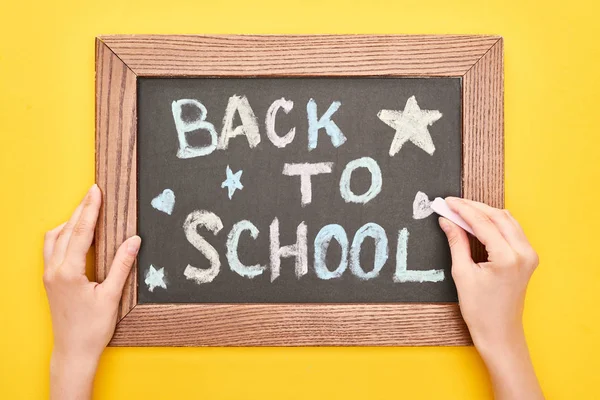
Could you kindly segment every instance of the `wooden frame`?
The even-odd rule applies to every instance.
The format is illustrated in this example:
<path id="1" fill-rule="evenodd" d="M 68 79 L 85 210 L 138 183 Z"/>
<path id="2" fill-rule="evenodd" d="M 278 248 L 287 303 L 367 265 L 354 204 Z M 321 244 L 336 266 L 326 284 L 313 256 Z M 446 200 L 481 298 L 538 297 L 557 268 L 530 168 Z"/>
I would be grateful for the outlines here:
<path id="1" fill-rule="evenodd" d="M 96 239 L 96 272 L 98 281 L 104 281 L 118 245 L 137 230 L 136 138 L 137 134 L 137 77 L 158 76 L 176 77 L 189 76 L 236 77 L 331 76 L 377 76 L 462 77 L 463 111 L 463 196 L 499 207 L 504 205 L 503 148 L 503 55 L 502 38 L 495 36 L 408 36 L 386 35 L 245 36 L 180 36 L 122 35 L 98 37 L 96 41 L 96 180 L 104 195 Z M 471 345 L 471 340 L 457 303 L 342 304 L 183 304 L 137 305 L 137 272 L 135 267 L 127 281 L 120 305 L 119 320 L 111 345 L 120 346 L 334 346 Z M 478 243 L 474 248 L 474 257 L 481 259 L 485 252 Z"/>

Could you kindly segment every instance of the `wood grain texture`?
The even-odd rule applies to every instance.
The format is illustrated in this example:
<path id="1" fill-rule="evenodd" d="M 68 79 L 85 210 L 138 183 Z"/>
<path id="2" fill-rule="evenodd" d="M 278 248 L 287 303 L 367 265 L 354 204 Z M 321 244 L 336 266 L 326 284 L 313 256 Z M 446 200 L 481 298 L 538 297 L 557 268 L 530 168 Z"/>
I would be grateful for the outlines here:
<path id="1" fill-rule="evenodd" d="M 504 208 L 504 152 L 503 77 L 503 42 L 501 37 L 470 70 L 463 76 L 463 197 L 482 202 L 498 208 Z M 487 254 L 483 246 L 476 239 L 471 239 L 473 258 L 477 261 L 487 260 Z"/>
<path id="2" fill-rule="evenodd" d="M 103 204 L 100 212 L 96 234 L 95 246 L 96 254 L 96 278 L 101 283 L 106 277 L 118 246 L 127 238 L 136 234 L 137 211 L 136 152 L 137 123 L 136 116 L 136 76 L 106 45 L 97 39 L 96 44 L 96 181 L 103 194 Z M 126 283 L 119 311 L 119 319 L 127 314 L 137 303 L 136 266 L 134 266 Z"/>
<path id="3" fill-rule="evenodd" d="M 354 346 L 471 345 L 471 339 L 462 318 L 457 304 L 412 304 L 192 304 L 139 305 L 120 323 L 110 344 L 114 346 Z"/>
<path id="4" fill-rule="evenodd" d="M 136 146 L 136 76 L 229 76 L 233 77 L 324 76 L 461 76 L 463 80 L 463 196 L 499 207 L 504 206 L 503 145 L 503 67 L 501 38 L 493 36 L 395 36 L 341 35 L 292 36 L 105 36 L 97 40 L 96 69 L 96 180 L 105 196 L 96 236 L 96 271 L 99 282 L 105 278 L 118 245 L 136 232 L 137 213 Z M 125 286 L 119 315 L 120 320 L 110 346 L 325 346 L 470 345 L 471 340 L 457 304 L 404 303 L 400 304 L 185 304 L 137 305 L 137 273 L 134 268 Z M 474 255 L 478 260 L 485 256 L 484 248 L 474 243 Z"/>
<path id="5" fill-rule="evenodd" d="M 494 36 L 452 35 L 292 35 L 285 36 L 277 35 L 178 35 L 174 36 L 154 35 L 121 35 L 117 36 L 102 36 L 101 40 L 110 48 L 139 76 L 391 76 L 459 76 L 465 74 L 488 50 L 499 38 Z"/>

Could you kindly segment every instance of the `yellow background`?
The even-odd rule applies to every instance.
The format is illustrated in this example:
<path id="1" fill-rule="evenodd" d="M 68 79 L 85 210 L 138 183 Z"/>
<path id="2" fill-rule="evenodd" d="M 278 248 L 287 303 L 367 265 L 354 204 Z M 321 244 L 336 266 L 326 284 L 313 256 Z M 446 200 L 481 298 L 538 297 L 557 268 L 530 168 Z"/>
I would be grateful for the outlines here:
<path id="1" fill-rule="evenodd" d="M 94 180 L 94 37 L 101 34 L 138 33 L 470 33 L 503 35 L 505 43 L 506 204 L 521 222 L 541 257 L 541 265 L 530 284 L 525 313 L 526 331 L 537 372 L 549 399 L 600 399 L 600 322 L 599 199 L 600 170 L 598 120 L 600 85 L 599 7 L 597 1 L 472 0 L 388 1 L 247 1 L 67 0 L 45 1 L 5 0 L 0 3 L 0 208 L 1 212 L 0 339 L 0 399 L 41 399 L 48 395 L 48 364 L 52 341 L 50 318 L 41 279 L 43 232 L 65 220 Z M 144 349 L 108 349 L 102 359 L 95 385 L 95 398 L 110 399 L 153 398 L 264 399 L 343 399 L 432 398 L 449 399 L 490 398 L 490 382 L 474 348 L 390 348 Z"/>

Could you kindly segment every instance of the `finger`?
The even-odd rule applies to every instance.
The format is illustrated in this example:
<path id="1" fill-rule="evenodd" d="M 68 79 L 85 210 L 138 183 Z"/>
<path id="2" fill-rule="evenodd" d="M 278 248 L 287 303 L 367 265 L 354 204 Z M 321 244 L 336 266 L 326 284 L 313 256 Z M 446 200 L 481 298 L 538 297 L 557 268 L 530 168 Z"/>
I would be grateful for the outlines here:
<path id="1" fill-rule="evenodd" d="M 439 224 L 447 237 L 451 253 L 452 261 L 452 268 L 458 270 L 474 265 L 471 255 L 470 247 L 467 235 L 465 231 L 457 225 L 445 218 L 441 217 L 439 219 Z"/>
<path id="2" fill-rule="evenodd" d="M 510 214 L 508 210 L 495 208 L 483 203 L 464 199 L 462 200 L 477 208 L 487 215 L 498 227 L 500 231 L 509 244 L 517 243 L 517 241 L 528 241 L 523 231 L 518 223 Z"/>
<path id="3" fill-rule="evenodd" d="M 529 244 L 529 241 L 526 235 L 524 230 L 520 224 L 509 211 L 505 209 L 504 211 L 506 215 L 513 224 L 516 230 L 522 239 Z"/>
<path id="4" fill-rule="evenodd" d="M 530 266 L 536 267 L 539 263 L 539 258 L 537 254 L 530 243 L 523 229 L 519 223 L 512 215 L 508 210 L 504 210 L 506 214 L 515 227 L 518 232 L 522 235 L 522 239 L 519 243 L 519 245 L 516 250 L 524 259 Z"/>
<path id="5" fill-rule="evenodd" d="M 65 258 L 70 266 L 77 270 L 73 272 L 85 273 L 85 268 L 86 256 L 94 237 L 95 228 L 101 204 L 101 195 L 98 187 L 94 184 L 88 193 L 84 201 L 82 210 L 79 218 L 73 227 L 70 240 L 66 251 Z"/>
<path id="6" fill-rule="evenodd" d="M 105 281 L 100 286 L 109 293 L 115 297 L 119 298 L 123 290 L 123 287 L 133 265 L 141 243 L 141 238 L 138 236 L 133 236 L 121 244 L 116 254 L 107 277 Z"/>
<path id="7" fill-rule="evenodd" d="M 86 195 L 81 201 L 60 233 L 55 245 L 55 250 L 53 254 L 54 260 L 57 264 L 61 264 L 63 262 L 73 229 L 80 216 L 83 209 L 84 202 L 89 194 L 89 190 Z"/>
<path id="8" fill-rule="evenodd" d="M 62 230 L 66 224 L 66 222 L 62 224 L 47 232 L 44 237 L 43 255 L 44 257 L 44 269 L 46 268 L 50 260 L 55 248 L 56 242 Z"/>
<path id="9" fill-rule="evenodd" d="M 508 210 L 498 209 L 482 203 L 464 199 L 462 200 L 477 208 L 486 214 L 498 228 L 501 233 L 509 245 L 520 254 L 527 251 L 531 247 L 525 234 L 518 222 L 512 216 Z"/>
<path id="10" fill-rule="evenodd" d="M 488 215 L 487 215 L 479 209 L 468 202 L 457 198 L 450 197 L 445 200 L 452 211 L 457 213 L 470 225 L 474 232 L 476 237 L 484 244 L 491 259 L 503 260 L 511 254 L 514 254 L 514 251 L 503 236 L 498 228 Z"/>

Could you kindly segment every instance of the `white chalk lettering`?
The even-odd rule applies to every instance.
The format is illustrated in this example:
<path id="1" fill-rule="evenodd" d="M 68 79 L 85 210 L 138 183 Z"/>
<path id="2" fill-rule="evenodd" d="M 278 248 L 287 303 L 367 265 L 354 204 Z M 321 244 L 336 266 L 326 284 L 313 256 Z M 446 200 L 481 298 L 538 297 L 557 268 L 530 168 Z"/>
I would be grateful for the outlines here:
<path id="1" fill-rule="evenodd" d="M 304 206 L 311 203 L 312 199 L 312 187 L 311 176 L 320 174 L 331 173 L 333 164 L 332 162 L 323 162 L 319 163 L 303 163 L 297 164 L 285 163 L 282 171 L 283 175 L 290 176 L 300 176 L 301 205 Z"/>
<path id="2" fill-rule="evenodd" d="M 249 231 L 250 235 L 253 239 L 257 239 L 259 232 L 258 228 L 254 224 L 247 220 L 243 220 L 233 225 L 233 226 L 228 236 L 226 245 L 227 249 L 227 259 L 231 270 L 244 277 L 253 278 L 263 273 L 267 266 L 257 264 L 248 266 L 242 264 L 239 259 L 238 254 L 238 247 L 240 236 L 243 231 Z"/>
<path id="3" fill-rule="evenodd" d="M 280 270 L 281 258 L 295 257 L 295 273 L 297 278 L 299 278 L 308 272 L 308 260 L 307 237 L 307 227 L 303 220 L 298 226 L 296 234 L 297 240 L 295 244 L 281 247 L 280 245 L 279 222 L 277 218 L 274 218 L 270 226 L 270 255 L 271 277 L 271 283 L 280 276 Z"/>
<path id="4" fill-rule="evenodd" d="M 214 125 L 206 121 L 207 111 L 204 105 L 197 100 L 189 99 L 183 99 L 172 102 L 172 112 L 178 136 L 179 144 L 179 148 L 177 154 L 177 158 L 185 159 L 207 155 L 213 152 L 217 146 L 217 134 L 215 130 Z M 210 144 L 205 146 L 197 147 L 189 145 L 187 137 L 187 133 L 191 132 L 196 130 L 206 130 L 210 135 Z M 199 117 L 193 121 L 183 121 L 182 112 L 184 106 L 196 107 L 200 112 Z"/>
<path id="5" fill-rule="evenodd" d="M 183 227 L 187 240 L 209 260 L 210 267 L 206 269 L 200 269 L 188 264 L 184 271 L 184 276 L 188 279 L 192 280 L 199 284 L 208 283 L 212 281 L 219 273 L 221 264 L 219 255 L 216 249 L 199 234 L 197 229 L 200 225 L 204 227 L 215 235 L 223 228 L 222 220 L 215 214 L 211 212 L 202 210 L 196 210 L 189 214 L 184 222 Z"/>
<path id="6" fill-rule="evenodd" d="M 283 148 L 292 142 L 295 136 L 295 127 L 290 129 L 287 134 L 281 137 L 275 132 L 275 120 L 278 110 L 281 109 L 287 114 L 292 110 L 294 102 L 281 97 L 281 99 L 274 101 L 269 108 L 266 115 L 265 123 L 267 136 L 274 145 L 279 148 Z"/>
<path id="7" fill-rule="evenodd" d="M 256 147 L 260 142 L 260 137 L 257 119 L 246 97 L 234 95 L 230 97 L 228 103 L 223 120 L 223 127 L 219 138 L 218 149 L 227 149 L 231 138 L 242 135 L 246 136 L 250 148 Z M 242 125 L 233 128 L 234 117 L 237 110 L 239 114 Z"/>

